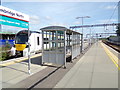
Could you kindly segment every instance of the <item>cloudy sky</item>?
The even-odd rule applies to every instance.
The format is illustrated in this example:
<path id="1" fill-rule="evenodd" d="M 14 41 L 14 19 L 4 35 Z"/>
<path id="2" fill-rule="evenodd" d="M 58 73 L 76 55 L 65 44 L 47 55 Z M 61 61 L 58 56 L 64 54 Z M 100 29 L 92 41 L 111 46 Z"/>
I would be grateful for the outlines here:
<path id="1" fill-rule="evenodd" d="M 81 19 L 76 19 L 76 17 L 86 16 L 90 16 L 92 18 L 85 18 L 84 21 L 84 25 L 92 24 L 96 24 L 113 23 L 117 23 L 118 21 L 118 10 L 117 6 L 118 2 L 2 2 L 3 7 L 4 6 L 18 11 L 29 15 L 30 17 L 30 30 L 40 31 L 39 30 L 39 29 L 46 26 L 57 25 L 64 26 L 69 28 L 70 26 L 74 26 L 81 25 Z M 92 32 L 105 32 L 104 27 L 98 27 L 100 28 L 93 27 L 95 28 L 84 28 L 84 33 L 89 33 L 89 30 L 92 29 Z M 3 26 L 3 29 L 12 30 L 10 31 L 15 30 L 19 31 L 20 30 L 19 28 L 15 28 L 7 26 Z M 112 29 L 116 27 L 107 27 L 109 33 L 110 32 L 116 32 Z M 76 29 L 80 32 L 81 32 L 81 29 Z"/>

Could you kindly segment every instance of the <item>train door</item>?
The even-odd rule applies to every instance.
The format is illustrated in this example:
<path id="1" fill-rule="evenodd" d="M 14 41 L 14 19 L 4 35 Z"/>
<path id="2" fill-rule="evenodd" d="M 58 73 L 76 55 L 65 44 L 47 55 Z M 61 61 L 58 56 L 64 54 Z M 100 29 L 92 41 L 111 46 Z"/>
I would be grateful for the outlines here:
<path id="1" fill-rule="evenodd" d="M 42 49 L 42 35 L 39 33 L 38 32 L 36 39 L 37 37 L 37 44 L 36 42 L 37 45 L 36 50 L 39 51 Z"/>
<path id="2" fill-rule="evenodd" d="M 35 46 L 36 48 L 35 43 L 36 43 L 35 40 L 35 34 L 33 32 L 30 37 L 30 51 L 31 53 L 34 52 Z"/>

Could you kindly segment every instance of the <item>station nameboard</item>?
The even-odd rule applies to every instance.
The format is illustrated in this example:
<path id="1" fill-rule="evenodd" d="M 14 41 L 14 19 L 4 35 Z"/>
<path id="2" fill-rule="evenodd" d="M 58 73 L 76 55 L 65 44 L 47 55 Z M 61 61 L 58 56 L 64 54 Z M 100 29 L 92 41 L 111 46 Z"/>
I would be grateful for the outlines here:
<path id="1" fill-rule="evenodd" d="M 1 6 L 0 7 L 0 24 L 12 26 L 24 28 L 29 28 L 29 16 L 20 12 L 14 10 Z"/>

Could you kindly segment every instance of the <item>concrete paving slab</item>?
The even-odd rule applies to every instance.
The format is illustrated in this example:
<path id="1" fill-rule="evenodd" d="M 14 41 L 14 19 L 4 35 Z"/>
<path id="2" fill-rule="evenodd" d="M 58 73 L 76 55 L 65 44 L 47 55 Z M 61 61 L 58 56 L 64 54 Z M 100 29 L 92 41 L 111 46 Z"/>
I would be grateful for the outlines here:
<path id="1" fill-rule="evenodd" d="M 93 76 L 91 86 L 90 88 L 118 88 L 118 77 L 117 79 L 118 75 L 115 73 L 105 73 L 101 72 L 103 73 L 94 73 Z"/>
<path id="2" fill-rule="evenodd" d="M 91 78 L 92 73 L 86 72 L 79 72 L 81 73 L 77 73 L 74 75 L 73 76 L 63 88 L 88 88 L 89 86 L 89 84 L 91 80 L 90 78 Z M 79 78 L 76 78 L 77 77 Z"/>

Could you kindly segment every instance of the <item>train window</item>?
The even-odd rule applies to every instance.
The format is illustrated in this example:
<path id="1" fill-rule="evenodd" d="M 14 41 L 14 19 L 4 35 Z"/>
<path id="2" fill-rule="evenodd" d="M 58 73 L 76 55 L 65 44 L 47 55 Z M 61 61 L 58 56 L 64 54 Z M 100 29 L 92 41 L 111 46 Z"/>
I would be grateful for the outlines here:
<path id="1" fill-rule="evenodd" d="M 28 35 L 17 35 L 16 38 L 15 42 L 18 44 L 25 44 L 28 40 Z"/>
<path id="2" fill-rule="evenodd" d="M 44 44 L 48 44 L 50 42 L 44 42 Z"/>
<path id="3" fill-rule="evenodd" d="M 37 44 L 40 45 L 39 41 L 39 37 L 37 37 Z"/>
<path id="4" fill-rule="evenodd" d="M 44 38 L 44 40 L 48 40 L 48 38 Z"/>

